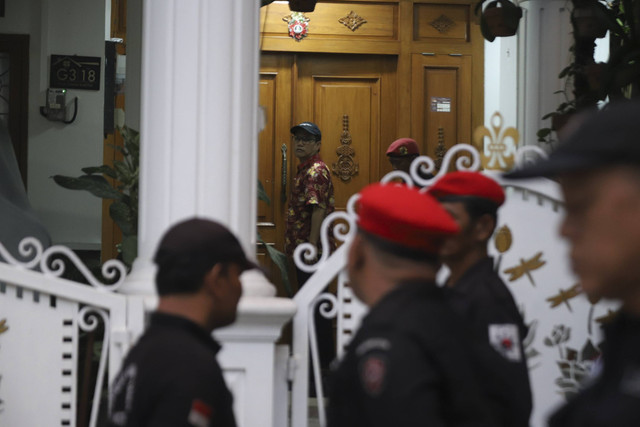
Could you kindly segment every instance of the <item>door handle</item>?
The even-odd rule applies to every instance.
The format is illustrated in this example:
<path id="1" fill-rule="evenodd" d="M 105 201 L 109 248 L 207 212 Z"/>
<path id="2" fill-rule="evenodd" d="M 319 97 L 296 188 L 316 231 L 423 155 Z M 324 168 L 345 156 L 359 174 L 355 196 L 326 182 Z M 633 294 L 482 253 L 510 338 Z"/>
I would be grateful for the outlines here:
<path id="1" fill-rule="evenodd" d="M 281 181 L 281 203 L 285 203 L 287 200 L 287 145 L 282 143 L 281 148 L 282 158 Z"/>

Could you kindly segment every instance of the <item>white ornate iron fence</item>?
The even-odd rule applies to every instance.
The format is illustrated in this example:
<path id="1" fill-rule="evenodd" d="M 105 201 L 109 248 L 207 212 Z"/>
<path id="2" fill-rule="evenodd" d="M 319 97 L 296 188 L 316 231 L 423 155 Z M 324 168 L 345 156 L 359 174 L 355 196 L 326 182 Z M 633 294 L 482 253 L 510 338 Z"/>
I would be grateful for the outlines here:
<path id="1" fill-rule="evenodd" d="M 80 331 L 95 331 L 101 324 L 104 331 L 90 418 L 90 426 L 96 426 L 101 394 L 108 370 L 109 376 L 115 375 L 128 348 L 129 338 L 127 331 L 127 302 L 125 297 L 113 293 L 125 280 L 126 269 L 123 264 L 114 260 L 105 263 L 102 269 L 103 276 L 114 281 L 111 285 L 101 283 L 69 248 L 55 245 L 46 249 L 35 239 L 26 237 L 17 250 L 24 261 L 19 261 L 0 243 L 0 255 L 6 262 L 0 263 L 0 379 L 0 398 L 2 402 L 0 413 L 0 425 L 14 426 L 23 425 L 53 425 L 72 426 L 76 425 L 79 336 Z M 90 285 L 85 285 L 61 278 L 65 270 L 65 264 L 59 256 L 65 256 L 81 273 Z"/>

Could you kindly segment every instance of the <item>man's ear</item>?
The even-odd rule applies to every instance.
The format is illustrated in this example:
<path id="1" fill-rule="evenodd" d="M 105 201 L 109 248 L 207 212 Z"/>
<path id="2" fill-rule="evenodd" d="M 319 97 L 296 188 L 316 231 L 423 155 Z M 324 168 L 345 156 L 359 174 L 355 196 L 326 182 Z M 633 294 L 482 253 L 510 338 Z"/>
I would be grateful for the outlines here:
<path id="1" fill-rule="evenodd" d="M 223 274 L 223 268 L 222 264 L 218 263 L 205 274 L 203 281 L 203 289 L 206 293 L 217 295 L 220 290 L 220 280 Z"/>
<path id="2" fill-rule="evenodd" d="M 487 241 L 492 235 L 496 225 L 494 218 L 488 214 L 484 214 L 478 218 L 475 222 L 474 227 L 474 235 L 477 240 L 483 242 Z"/>
<path id="3" fill-rule="evenodd" d="M 362 238 L 359 234 L 356 234 L 353 239 L 349 250 L 348 255 L 347 261 L 348 271 L 358 271 L 364 266 L 365 262 L 365 258 L 364 247 L 363 243 Z"/>

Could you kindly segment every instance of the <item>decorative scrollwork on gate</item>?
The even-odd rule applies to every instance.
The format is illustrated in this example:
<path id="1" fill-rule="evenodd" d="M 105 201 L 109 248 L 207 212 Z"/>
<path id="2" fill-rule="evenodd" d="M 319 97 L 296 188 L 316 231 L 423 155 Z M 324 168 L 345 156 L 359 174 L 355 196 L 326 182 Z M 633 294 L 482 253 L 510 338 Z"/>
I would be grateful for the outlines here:
<path id="1" fill-rule="evenodd" d="M 113 259 L 104 263 L 101 269 L 102 276 L 107 280 L 112 280 L 111 285 L 100 282 L 78 256 L 70 249 L 61 245 L 54 245 L 45 250 L 41 242 L 33 237 L 26 237 L 18 244 L 18 252 L 23 259 L 18 261 L 0 242 L 0 256 L 6 263 L 20 268 L 31 269 L 39 268 L 42 273 L 47 276 L 60 277 L 65 273 L 66 264 L 59 256 L 65 256 L 93 287 L 107 291 L 115 291 L 125 282 L 127 270 L 125 266 L 121 261 Z"/>
<path id="2" fill-rule="evenodd" d="M 353 176 L 355 176 L 359 171 L 359 164 L 354 161 L 355 151 L 351 146 L 352 139 L 349 130 L 349 120 L 348 115 L 344 114 L 343 117 L 343 130 L 340 141 L 341 142 L 341 146 L 337 148 L 336 152 L 338 155 L 338 161 L 333 163 L 333 173 L 338 176 L 344 182 L 349 182 Z"/>

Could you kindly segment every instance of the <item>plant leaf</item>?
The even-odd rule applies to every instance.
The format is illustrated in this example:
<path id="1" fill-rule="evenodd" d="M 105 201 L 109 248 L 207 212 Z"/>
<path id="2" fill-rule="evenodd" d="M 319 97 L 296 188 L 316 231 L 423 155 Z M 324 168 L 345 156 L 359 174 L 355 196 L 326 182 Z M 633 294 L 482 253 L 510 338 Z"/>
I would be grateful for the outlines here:
<path id="1" fill-rule="evenodd" d="M 109 212 L 112 219 L 121 230 L 124 236 L 134 235 L 137 234 L 137 231 L 131 209 L 127 204 L 121 201 L 114 201 L 109 208 Z"/>
<path id="2" fill-rule="evenodd" d="M 268 205 L 270 205 L 270 199 L 267 194 L 260 180 L 258 180 L 258 199 L 263 201 Z"/>
<path id="3" fill-rule="evenodd" d="M 97 175 L 84 175 L 76 178 L 60 175 L 56 175 L 52 177 L 57 184 L 65 188 L 73 190 L 85 190 L 100 198 L 120 200 L 123 196 L 121 192 L 112 187 L 104 177 Z"/>
<path id="4" fill-rule="evenodd" d="M 103 166 L 91 167 L 86 167 L 81 169 L 85 174 L 89 175 L 99 173 L 99 174 L 103 174 L 111 178 L 116 178 L 116 174 L 114 170 L 114 169 L 109 166 L 105 165 L 101 165 Z"/>

